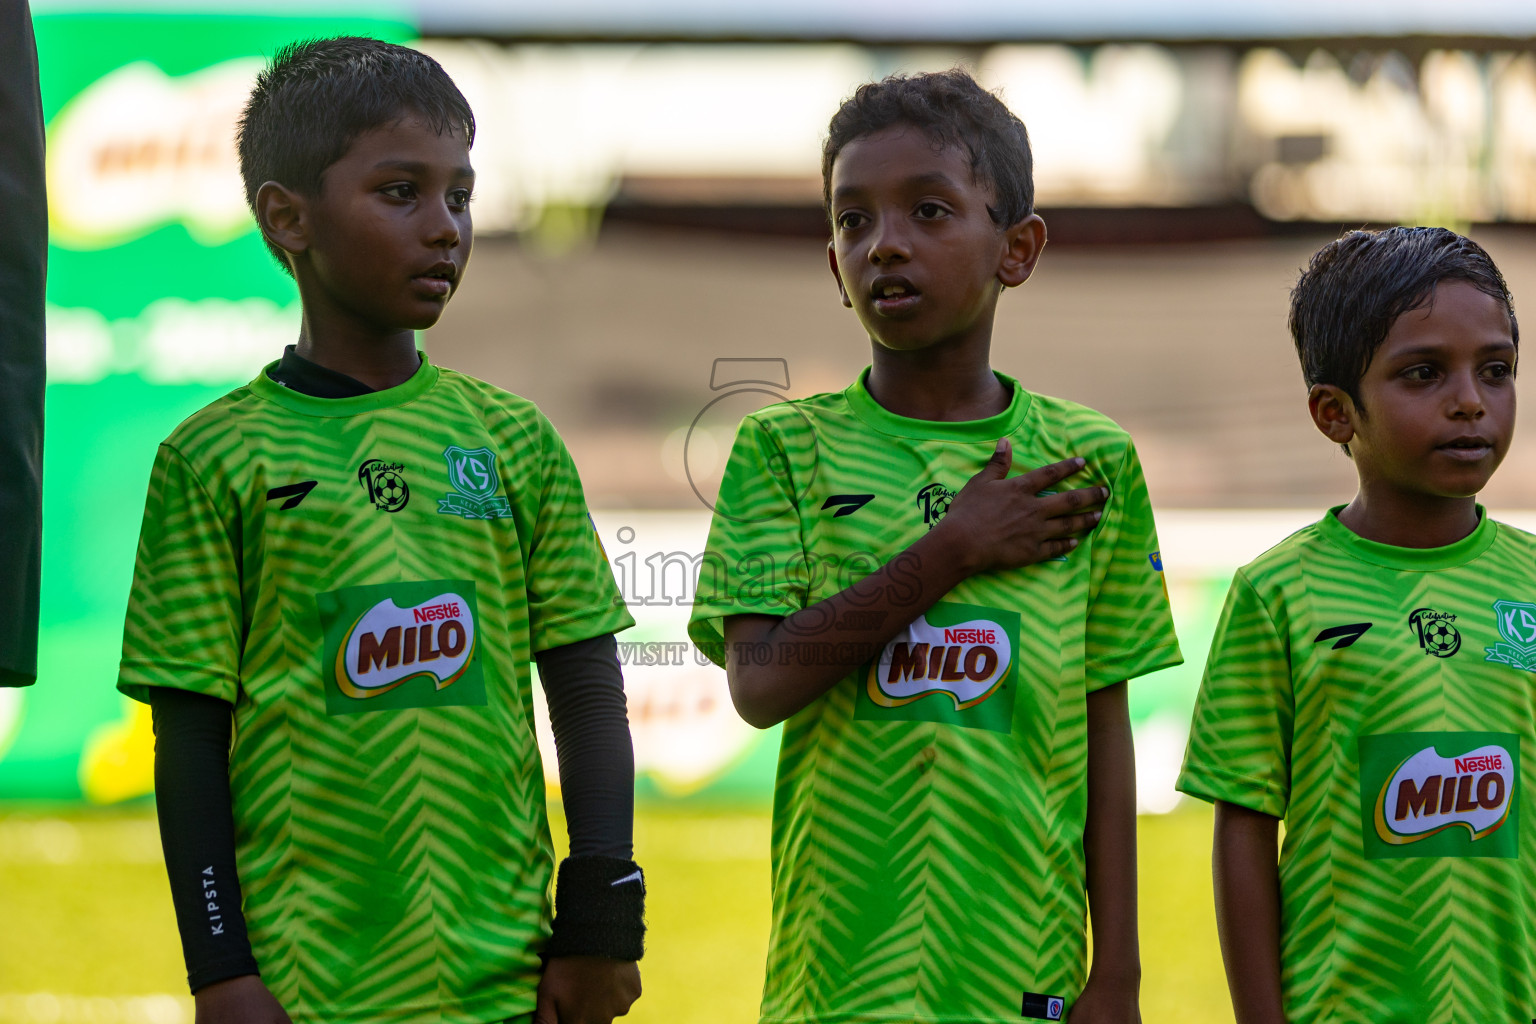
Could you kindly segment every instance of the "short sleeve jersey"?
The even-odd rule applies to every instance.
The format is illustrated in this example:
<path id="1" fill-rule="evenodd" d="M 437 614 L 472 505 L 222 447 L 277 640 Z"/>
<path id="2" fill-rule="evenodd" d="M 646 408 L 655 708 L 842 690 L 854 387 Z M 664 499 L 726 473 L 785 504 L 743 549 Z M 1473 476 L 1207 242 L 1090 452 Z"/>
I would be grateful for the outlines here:
<path id="1" fill-rule="evenodd" d="M 533 1011 L 553 863 L 530 693 L 531 654 L 632 625 L 588 515 L 574 464 L 550 422 L 528 401 L 427 362 L 401 386 L 356 398 L 320 399 L 290 391 L 264 375 L 190 416 L 160 447 L 152 474 L 129 605 L 119 689 L 142 701 L 155 686 L 188 689 L 233 703 L 235 728 L 230 767 L 238 865 L 251 941 L 264 980 L 296 1022 L 499 1021 Z"/>
<path id="2" fill-rule="evenodd" d="M 1290 1024 L 1523 1024 L 1536 1017 L 1536 774 L 1536 537 L 1482 517 L 1473 534 L 1447 548 L 1405 549 L 1365 540 L 1339 522 L 1336 509 L 1237 572 L 1218 626 L 1195 712 L 1179 789 L 1206 800 L 1221 800 L 1285 819 L 1281 859 L 1283 991 Z"/>
<path id="3" fill-rule="evenodd" d="M 1086 698 L 1089 691 L 1179 662 L 1147 491 L 1126 432 L 1089 408 L 1030 393 L 999 374 L 1014 396 L 1005 412 L 977 422 L 935 422 L 903 418 L 878 405 L 861 379 L 844 391 L 768 407 L 743 421 L 724 476 L 689 632 L 711 656 L 722 656 L 722 618 L 737 614 L 788 615 L 830 597 L 895 557 L 943 519 L 953 495 L 989 460 L 1000 437 L 1012 439 L 1016 473 L 1077 455 L 1087 468 L 1062 486 L 1108 485 L 1112 495 L 1099 526 L 1064 559 L 969 578 L 903 629 L 881 654 L 786 722 L 778 767 L 773 824 L 773 920 L 762 1014 L 763 1021 L 1016 1021 L 1026 1000 L 1040 1018 L 1069 1009 L 1084 979 Z M 839 656 L 808 642 L 799 657 Z"/>

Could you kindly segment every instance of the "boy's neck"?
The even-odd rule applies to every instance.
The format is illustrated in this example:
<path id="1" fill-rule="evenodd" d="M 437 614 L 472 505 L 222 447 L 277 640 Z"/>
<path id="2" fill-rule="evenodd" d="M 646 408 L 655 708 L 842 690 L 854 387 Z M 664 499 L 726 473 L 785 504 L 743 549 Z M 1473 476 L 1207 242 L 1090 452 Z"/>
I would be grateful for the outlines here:
<path id="1" fill-rule="evenodd" d="M 420 367 L 420 357 L 416 349 L 415 332 L 409 329 L 378 334 L 360 331 L 350 324 L 342 325 L 316 323 L 307 310 L 295 350 L 297 355 L 324 368 L 352 377 L 377 391 L 395 387 L 411 378 Z"/>
<path id="2" fill-rule="evenodd" d="M 942 346 L 911 352 L 894 351 L 875 343 L 867 384 L 868 392 L 880 406 L 897 415 L 918 420 L 953 422 L 984 419 L 1005 412 L 1012 399 L 1011 390 L 999 380 L 990 367 L 987 352 L 963 353 Z"/>
<path id="3" fill-rule="evenodd" d="M 1469 536 L 1479 526 L 1475 497 L 1393 496 L 1371 495 L 1363 487 L 1353 501 L 1339 512 L 1337 519 L 1353 533 L 1368 540 L 1405 548 L 1435 548 L 1453 544 Z"/>

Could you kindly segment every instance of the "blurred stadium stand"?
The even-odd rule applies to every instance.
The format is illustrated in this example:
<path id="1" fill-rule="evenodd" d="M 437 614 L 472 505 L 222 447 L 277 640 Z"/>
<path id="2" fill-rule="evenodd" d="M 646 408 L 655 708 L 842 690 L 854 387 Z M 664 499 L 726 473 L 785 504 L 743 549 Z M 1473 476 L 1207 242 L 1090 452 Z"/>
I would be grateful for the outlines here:
<path id="1" fill-rule="evenodd" d="M 571 445 L 594 505 L 603 508 L 699 508 L 684 474 L 681 443 L 692 420 L 715 395 L 709 388 L 712 361 L 719 357 L 784 357 L 790 365 L 791 396 L 844 387 L 869 359 L 868 343 L 833 288 L 821 243 L 810 239 L 729 238 L 623 225 L 606 228 L 595 244 L 553 258 L 508 241 L 479 242 L 462 293 L 426 340 L 436 359 L 528 395 L 545 409 Z M 1002 298 L 994 341 L 994 364 L 1037 391 L 1065 396 L 1103 410 L 1131 430 L 1143 455 L 1154 500 L 1162 507 L 1325 507 L 1351 497 L 1355 478 L 1346 458 L 1314 430 L 1305 410 L 1305 391 L 1284 322 L 1290 285 L 1312 250 L 1329 236 L 1318 234 L 1286 239 L 1185 245 L 1048 249 L 1032 281 Z M 1496 509 L 1536 507 L 1536 416 L 1525 402 L 1513 450 L 1484 497 Z M 1536 239 L 1523 230 L 1486 228 L 1474 232 L 1500 263 L 1519 303 L 1536 301 Z M 709 494 L 736 422 L 720 419 L 708 441 L 693 440 L 688 467 Z"/>

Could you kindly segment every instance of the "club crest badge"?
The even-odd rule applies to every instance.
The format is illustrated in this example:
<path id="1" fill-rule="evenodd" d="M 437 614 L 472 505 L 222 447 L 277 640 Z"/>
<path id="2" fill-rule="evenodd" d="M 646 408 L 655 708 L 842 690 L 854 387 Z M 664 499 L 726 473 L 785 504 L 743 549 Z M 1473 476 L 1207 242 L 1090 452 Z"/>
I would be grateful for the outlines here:
<path id="1" fill-rule="evenodd" d="M 1486 648 L 1486 661 L 1508 665 L 1520 671 L 1536 672 L 1536 603 L 1500 600 L 1493 603 L 1498 631 L 1503 641 Z"/>
<path id="2" fill-rule="evenodd" d="M 1484 662 L 1495 662 L 1523 672 L 1536 672 L 1536 606 L 1526 600 L 1496 600 L 1493 604 L 1493 618 L 1498 625 L 1501 642 L 1483 650 L 1488 652 Z"/>
<path id="3" fill-rule="evenodd" d="M 469 450 L 453 445 L 444 450 L 449 480 L 454 489 L 439 500 L 438 513 L 463 516 L 468 519 L 492 519 L 512 516 L 507 496 L 496 494 L 501 487 L 501 481 L 496 469 L 496 454 L 487 448 Z"/>

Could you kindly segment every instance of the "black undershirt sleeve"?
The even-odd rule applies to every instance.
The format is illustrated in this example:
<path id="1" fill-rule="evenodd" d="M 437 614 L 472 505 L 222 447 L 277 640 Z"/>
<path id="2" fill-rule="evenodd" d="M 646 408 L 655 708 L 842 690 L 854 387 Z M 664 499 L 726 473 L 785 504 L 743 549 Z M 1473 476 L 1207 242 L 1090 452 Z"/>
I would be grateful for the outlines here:
<path id="1" fill-rule="evenodd" d="M 633 751 L 622 679 L 614 636 L 608 634 L 543 651 L 535 656 L 547 699 L 556 746 L 562 795 L 570 841 L 570 857 L 599 856 L 629 860 L 632 856 L 634 792 Z"/>
<path id="2" fill-rule="evenodd" d="M 191 991 L 231 977 L 260 973 L 247 936 L 236 867 L 234 829 L 229 782 L 229 752 L 232 729 L 232 705 L 218 698 L 164 687 L 153 692 L 152 705 L 155 734 L 155 786 L 162 845 Z"/>

